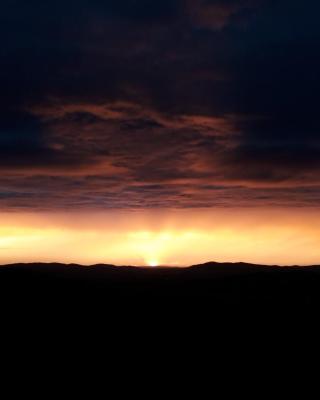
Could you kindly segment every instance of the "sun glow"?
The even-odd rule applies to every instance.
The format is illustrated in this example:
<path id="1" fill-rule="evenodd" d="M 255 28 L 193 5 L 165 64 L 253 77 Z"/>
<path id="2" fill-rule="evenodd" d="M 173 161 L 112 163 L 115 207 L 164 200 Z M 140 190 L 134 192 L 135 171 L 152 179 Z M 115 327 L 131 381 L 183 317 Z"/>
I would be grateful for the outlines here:
<path id="1" fill-rule="evenodd" d="M 74 262 L 86 265 L 101 263 L 155 267 L 163 265 L 170 266 L 185 266 L 208 261 L 243 261 L 270 264 L 320 264 L 320 212 L 295 210 L 285 212 L 273 210 L 258 211 L 252 210 L 220 210 L 216 212 L 201 211 L 186 211 L 162 213 L 156 211 L 140 213 L 123 213 L 119 212 L 78 214 L 79 213 L 31 214 L 19 214 L 9 213 L 0 215 L 0 264 L 16 262 Z"/>
<path id="2" fill-rule="evenodd" d="M 159 262 L 158 261 L 154 259 L 155 260 L 148 260 L 147 262 L 148 266 L 153 267 L 157 267 L 159 266 Z"/>

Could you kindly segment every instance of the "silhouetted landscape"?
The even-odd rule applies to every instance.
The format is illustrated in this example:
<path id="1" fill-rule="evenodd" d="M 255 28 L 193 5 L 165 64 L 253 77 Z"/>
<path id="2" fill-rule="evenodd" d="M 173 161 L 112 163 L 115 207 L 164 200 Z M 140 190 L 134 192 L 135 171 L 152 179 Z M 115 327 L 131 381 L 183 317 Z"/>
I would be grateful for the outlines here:
<path id="1" fill-rule="evenodd" d="M 184 268 L 174 268 L 170 267 L 152 268 L 105 265 L 101 264 L 88 267 L 72 264 L 14 264 L 0 267 L 0 287 L 2 304 L 10 304 L 14 302 L 19 305 L 34 304 L 38 306 L 42 304 L 74 304 L 77 308 L 84 304 L 93 304 L 97 307 L 107 306 L 111 308 L 120 304 L 129 304 L 137 300 L 146 305 L 170 301 L 175 304 L 189 301 L 217 308 L 230 307 L 293 307 L 311 307 L 320 305 L 320 266 L 299 267 L 297 266 L 285 267 L 256 265 L 244 263 L 220 263 L 211 262 Z"/>
<path id="2" fill-rule="evenodd" d="M 319 119 L 320 67 L 320 1 L 282 0 L 110 0 L 46 1 L 2 0 L 0 18 L 0 252 L 0 303 L 1 349 L 8 349 L 10 363 L 2 362 L 3 368 L 12 378 L 9 394 L 18 386 L 26 397 L 27 384 L 34 394 L 43 381 L 31 364 L 37 364 L 50 381 L 40 393 L 45 399 L 62 380 L 61 366 L 66 366 L 66 378 L 75 389 L 85 383 L 80 374 L 71 382 L 68 359 L 73 360 L 86 376 L 94 365 L 101 371 L 104 394 L 109 395 L 113 379 L 105 367 L 109 367 L 119 379 L 115 393 L 118 398 L 123 387 L 131 398 L 135 393 L 124 373 L 139 372 L 135 382 L 140 394 L 150 381 L 144 374 L 148 371 L 158 382 L 150 382 L 147 399 L 174 397 L 173 391 L 159 392 L 169 377 L 179 385 L 178 399 L 184 396 L 180 389 L 186 388 L 191 399 L 216 395 L 219 381 L 214 365 L 228 380 L 221 393 L 226 397 L 229 386 L 241 393 L 229 369 L 247 374 L 241 381 L 247 388 L 259 386 L 254 395 L 259 399 L 274 378 L 274 366 L 281 366 L 280 381 L 286 368 L 279 362 L 285 345 L 295 332 L 294 344 L 289 344 L 290 362 L 300 374 L 307 364 L 296 361 L 297 344 L 309 343 L 313 329 L 304 319 L 317 325 L 320 306 L 320 126 Z M 248 362 L 248 348 L 241 336 L 250 344 L 257 339 L 253 351 L 263 366 L 268 366 L 261 354 L 273 337 L 281 349 L 274 354 L 267 373 L 261 372 L 256 361 Z M 188 388 L 200 366 L 207 371 L 210 390 L 203 391 L 204 381 L 198 385 L 194 395 Z M 176 377 L 181 368 L 171 362 L 179 345 L 182 353 L 177 357 L 192 377 Z M 100 356 L 98 361 L 84 362 L 84 348 Z M 55 366 L 46 350 L 63 350 Z M 245 364 L 249 364 L 265 380 L 260 386 Z M 154 350 L 166 356 L 160 373 L 153 365 L 160 366 Z M 211 355 L 204 361 L 191 361 L 192 347 L 195 354 Z M 25 385 L 16 370 L 33 372 Z M 144 346 L 149 359 L 138 366 Z M 223 368 L 216 356 L 219 349 L 227 367 Z M 37 346 L 44 359 L 36 362 L 34 355 Z M 297 327 L 306 332 L 306 340 L 301 340 Z M 56 369 L 52 374 L 45 367 L 45 361 Z M 109 357 L 113 349 L 119 366 Z M 68 396 L 66 389 L 54 397 Z M 291 378 L 287 388 L 297 383 Z M 23 357 L 25 348 L 31 353 Z M 244 351 L 239 357 L 235 349 Z"/>

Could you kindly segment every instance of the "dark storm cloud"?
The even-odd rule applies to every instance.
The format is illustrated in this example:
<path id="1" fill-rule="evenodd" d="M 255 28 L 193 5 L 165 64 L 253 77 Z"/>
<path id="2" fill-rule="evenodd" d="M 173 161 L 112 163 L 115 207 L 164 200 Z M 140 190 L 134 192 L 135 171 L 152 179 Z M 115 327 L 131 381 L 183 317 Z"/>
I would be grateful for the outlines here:
<path id="1" fill-rule="evenodd" d="M 0 24 L 1 58 L 0 81 L 0 167 L 1 171 L 0 202 L 3 208 L 35 207 L 62 208 L 73 204 L 79 207 L 190 207 L 268 204 L 314 205 L 318 197 L 318 184 L 320 176 L 320 152 L 318 111 L 320 84 L 318 73 L 320 65 L 320 32 L 317 17 L 320 7 L 317 1 L 230 0 L 120 1 L 5 1 L 1 5 Z"/>

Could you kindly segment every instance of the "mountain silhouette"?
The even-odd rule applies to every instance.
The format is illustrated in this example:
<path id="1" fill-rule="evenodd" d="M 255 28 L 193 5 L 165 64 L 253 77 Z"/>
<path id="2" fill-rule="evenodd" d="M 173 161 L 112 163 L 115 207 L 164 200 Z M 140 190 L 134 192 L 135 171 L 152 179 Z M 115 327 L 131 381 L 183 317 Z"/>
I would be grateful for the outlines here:
<path id="1" fill-rule="evenodd" d="M 297 324 L 303 329 L 316 321 L 320 304 L 320 266 L 300 267 L 296 266 L 288 267 L 256 265 L 244 263 L 222 263 L 210 262 L 183 268 L 162 267 L 152 268 L 98 264 L 88 267 L 75 264 L 43 263 L 0 265 L 1 325 L 17 335 L 16 344 L 23 339 L 27 331 L 31 329 L 33 338 L 43 334 L 43 330 L 54 337 L 62 337 L 64 342 L 73 341 L 80 335 L 83 343 L 89 340 L 90 345 L 98 341 L 100 350 L 115 343 L 135 345 L 131 339 L 138 336 L 140 340 L 150 338 L 150 346 L 159 345 L 167 336 L 173 348 L 187 334 L 189 338 L 188 349 L 191 343 L 211 345 L 217 348 L 226 340 L 229 346 L 243 331 L 251 341 L 257 328 L 264 333 L 269 332 L 268 340 L 280 330 L 279 326 L 293 326 L 291 333 Z M 104 339 L 112 335 L 114 342 Z"/>
<path id="2" fill-rule="evenodd" d="M 27 301 L 66 301 L 70 299 L 76 299 L 81 302 L 86 298 L 89 302 L 93 299 L 100 303 L 114 301 L 121 301 L 128 298 L 144 300 L 149 299 L 203 299 L 217 305 L 252 305 L 257 303 L 264 305 L 274 305 L 295 304 L 299 306 L 320 304 L 320 266 L 299 267 L 295 266 L 288 267 L 257 265 L 245 263 L 223 263 L 210 262 L 183 268 L 164 267 L 152 268 L 98 264 L 87 267 L 75 264 L 45 263 L 13 264 L 0 267 L 0 284 L 1 300 L 5 302 L 9 299 L 16 301 L 20 299 Z"/>

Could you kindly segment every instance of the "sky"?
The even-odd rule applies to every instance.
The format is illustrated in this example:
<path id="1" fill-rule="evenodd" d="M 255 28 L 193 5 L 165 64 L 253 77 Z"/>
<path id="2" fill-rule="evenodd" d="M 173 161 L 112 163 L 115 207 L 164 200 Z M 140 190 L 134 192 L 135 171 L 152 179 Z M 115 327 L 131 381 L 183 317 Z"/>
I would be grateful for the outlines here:
<path id="1" fill-rule="evenodd" d="M 320 27 L 318 21 L 320 6 L 317 0 L 135 0 L 94 0 L 42 1 L 2 0 L 0 17 L 0 263 L 21 261 L 104 262 L 150 265 L 154 264 L 183 265 L 210 260 L 274 263 L 320 263 L 320 141 L 318 116 L 320 84 Z"/>

